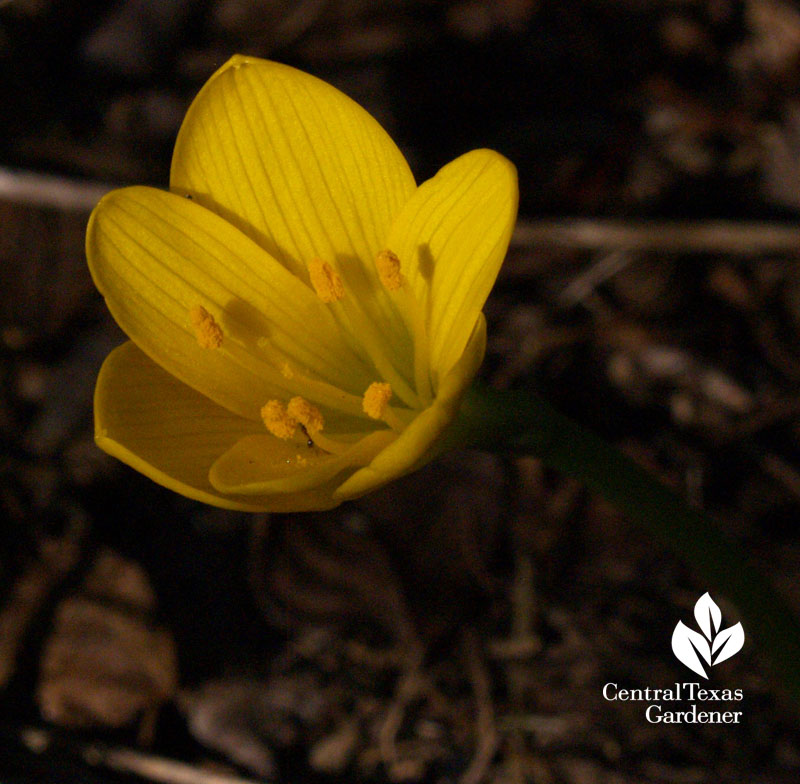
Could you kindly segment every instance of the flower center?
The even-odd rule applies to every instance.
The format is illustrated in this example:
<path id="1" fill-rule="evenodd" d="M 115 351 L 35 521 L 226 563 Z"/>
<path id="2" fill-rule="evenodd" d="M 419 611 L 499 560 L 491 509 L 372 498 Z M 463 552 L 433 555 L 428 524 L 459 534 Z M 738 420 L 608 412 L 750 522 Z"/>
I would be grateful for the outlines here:
<path id="1" fill-rule="evenodd" d="M 331 307 L 340 325 L 355 346 L 375 368 L 378 376 L 390 384 L 398 398 L 411 409 L 423 408 L 426 402 L 397 368 L 391 356 L 391 346 L 385 334 L 376 323 L 357 296 L 349 296 L 342 277 L 330 262 L 314 259 L 307 264 L 310 283 L 320 299 Z M 383 251 L 380 255 L 394 258 L 394 270 L 390 277 L 401 285 L 403 280 L 400 270 L 400 262 L 391 251 Z M 392 266 L 391 260 L 383 264 Z"/>
<path id="2" fill-rule="evenodd" d="M 397 433 L 402 432 L 417 412 L 428 405 L 434 398 L 430 377 L 429 358 L 424 312 L 407 278 L 403 275 L 401 261 L 393 251 L 386 249 L 376 255 L 375 265 L 379 281 L 391 298 L 410 334 L 414 349 L 414 387 L 392 362 L 388 334 L 379 328 L 369 310 L 357 296 L 350 296 L 345 280 L 333 263 L 315 257 L 307 265 L 309 283 L 321 301 L 329 305 L 351 343 L 375 369 L 380 380 L 372 382 L 360 399 L 323 381 L 311 378 L 292 365 L 263 338 L 262 349 L 273 356 L 276 370 L 287 390 L 298 390 L 324 406 L 354 415 L 354 405 L 358 400 L 358 414 L 386 424 Z M 332 454 L 340 454 L 353 446 L 353 435 L 331 436 L 325 432 L 325 420 L 321 410 L 306 397 L 294 396 L 286 402 L 276 399 L 267 401 L 259 413 L 269 433 L 284 441 L 304 438 L 308 445 Z M 217 325 L 203 308 L 202 322 L 204 330 L 210 330 Z M 395 397 L 400 404 L 399 408 L 390 404 Z"/>

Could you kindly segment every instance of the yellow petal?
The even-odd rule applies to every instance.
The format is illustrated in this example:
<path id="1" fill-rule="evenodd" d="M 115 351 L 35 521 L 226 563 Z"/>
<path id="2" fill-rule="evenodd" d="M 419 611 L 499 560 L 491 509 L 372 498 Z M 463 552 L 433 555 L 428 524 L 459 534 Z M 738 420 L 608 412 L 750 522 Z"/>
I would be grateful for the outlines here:
<path id="1" fill-rule="evenodd" d="M 91 273 L 117 322 L 145 353 L 177 378 L 231 411 L 256 420 L 267 399 L 286 396 L 287 374 L 281 366 L 287 359 L 291 367 L 359 395 L 373 374 L 345 343 L 329 311 L 312 290 L 269 256 L 264 250 L 226 221 L 190 200 L 151 188 L 135 187 L 112 192 L 103 199 L 92 214 L 87 232 L 87 252 Z M 202 348 L 198 341 L 196 315 L 198 306 L 222 329 L 220 348 Z"/>
<path id="2" fill-rule="evenodd" d="M 441 169 L 433 178 L 422 184 L 407 204 L 393 226 L 389 236 L 388 247 L 398 255 L 418 298 L 427 310 L 433 374 L 442 377 L 458 359 L 467 343 L 504 259 L 515 221 L 518 201 L 516 169 L 507 159 L 492 150 L 475 150 L 458 158 Z"/>
<path id="3" fill-rule="evenodd" d="M 326 509 L 339 504 L 332 497 L 333 484 L 323 484 L 299 494 L 287 494 L 275 497 L 222 495 L 209 482 L 209 469 L 216 459 L 241 439 L 261 430 L 258 425 L 229 412 L 175 379 L 155 364 L 130 341 L 116 349 L 106 360 L 99 375 L 95 395 L 95 422 L 96 442 L 100 448 L 162 485 L 185 496 L 220 507 L 248 511 L 274 511 Z"/>
<path id="4" fill-rule="evenodd" d="M 272 255 L 300 275 L 311 258 L 334 260 L 340 255 L 371 260 L 381 248 L 394 217 L 416 187 L 412 173 L 398 148 L 376 121 L 356 103 L 329 84 L 283 64 L 237 55 L 211 77 L 189 108 L 176 142 L 171 175 L 171 187 L 209 201 L 224 215 L 238 221 L 242 229 L 260 242 Z"/>
<path id="5" fill-rule="evenodd" d="M 381 430 L 363 437 L 345 452 L 338 455 L 327 454 L 314 447 L 308 448 L 302 444 L 284 441 L 270 435 L 258 435 L 244 437 L 214 463 L 209 475 L 213 487 L 224 493 L 252 494 L 295 493 L 311 490 L 325 484 L 353 466 L 366 464 L 382 449 L 395 440 L 396 436 L 392 431 Z"/>
<path id="6" fill-rule="evenodd" d="M 337 264 L 349 290 L 370 319 L 384 322 L 396 341 L 403 339 L 395 309 L 378 282 L 372 261 L 383 247 L 391 224 L 417 185 L 401 152 L 375 119 L 343 93 L 321 80 L 283 64 L 236 55 L 209 79 L 190 106 L 176 141 L 171 172 L 171 190 L 189 194 L 236 225 L 294 273 L 306 280 L 306 265 L 315 258 Z"/>
<path id="7" fill-rule="evenodd" d="M 457 414 L 463 395 L 480 367 L 486 349 L 486 324 L 484 316 L 479 312 L 477 322 L 467 345 L 458 361 L 443 378 L 432 405 L 419 414 L 394 442 L 378 453 L 369 465 L 357 471 L 335 491 L 334 497 L 343 500 L 356 498 L 386 483 L 420 467 L 435 457 L 437 453 L 437 443 Z"/>

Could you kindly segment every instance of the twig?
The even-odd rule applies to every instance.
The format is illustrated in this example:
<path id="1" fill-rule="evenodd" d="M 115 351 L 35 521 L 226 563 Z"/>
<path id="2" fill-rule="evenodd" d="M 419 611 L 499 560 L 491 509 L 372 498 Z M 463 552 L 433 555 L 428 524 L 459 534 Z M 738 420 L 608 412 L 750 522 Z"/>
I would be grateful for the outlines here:
<path id="1" fill-rule="evenodd" d="M 115 186 L 107 184 L 9 169 L 0 167 L 0 199 L 36 207 L 57 209 L 69 212 L 89 212 L 103 196 Z"/>
<path id="2" fill-rule="evenodd" d="M 53 735 L 47 730 L 37 727 L 24 727 L 18 735 L 24 747 L 34 754 L 51 757 L 53 761 L 60 760 L 62 767 L 64 759 L 80 759 L 86 765 L 106 771 L 112 771 L 163 784 L 256 784 L 255 780 L 204 769 L 196 765 L 121 747 L 112 747 L 76 742 Z"/>
<path id="3" fill-rule="evenodd" d="M 800 227 L 772 222 L 696 221 L 628 221 L 609 219 L 560 218 L 549 220 L 519 221 L 512 237 L 512 247 L 521 248 L 543 246 L 591 250 L 668 251 L 672 252 L 751 254 L 777 252 L 797 254 L 800 250 Z M 62 209 L 66 211 L 84 211 L 92 209 L 103 195 L 118 185 L 37 173 L 0 167 L 0 199 L 36 206 Z"/>
<path id="4" fill-rule="evenodd" d="M 473 629 L 467 629 L 464 634 L 464 642 L 468 673 L 472 686 L 477 708 L 475 727 L 476 737 L 476 750 L 473 758 L 460 779 L 459 784 L 478 784 L 483 780 L 497 749 L 499 739 L 495 721 L 491 679 L 485 664 L 478 637 Z"/>
<path id="5" fill-rule="evenodd" d="M 748 254 L 771 253 L 785 253 L 798 254 L 800 250 L 800 227 L 778 223 L 718 221 L 625 221 L 606 219 L 564 219 L 555 220 L 519 221 L 512 238 L 512 246 L 518 248 L 540 246 L 590 250 L 664 251 L 670 252 Z"/>
<path id="6" fill-rule="evenodd" d="M 635 259 L 635 255 L 619 249 L 604 254 L 585 271 L 572 280 L 559 296 L 559 303 L 564 307 L 571 307 L 581 303 L 591 295 L 598 287 L 630 265 Z"/>
<path id="7" fill-rule="evenodd" d="M 512 247 L 525 248 L 540 246 L 590 250 L 666 251 L 694 253 L 728 253 L 732 254 L 787 253 L 797 254 L 800 250 L 800 227 L 780 223 L 719 221 L 629 221 L 605 219 L 561 218 L 550 220 L 519 221 L 511 240 Z M 0 199 L 35 206 L 73 211 L 90 211 L 103 195 L 118 185 L 37 173 L 0 167 Z M 293 32 L 296 21 L 293 14 L 286 24 Z M 312 0 L 307 6 L 325 5 L 317 0 Z"/>
<path id="8" fill-rule="evenodd" d="M 107 749 L 95 746 L 88 746 L 84 751 L 84 760 L 93 766 L 101 766 L 123 773 L 133 773 L 154 782 L 163 782 L 163 784 L 255 784 L 253 780 L 202 769 L 196 766 L 170 759 L 123 748 L 113 748 Z"/>
<path id="9" fill-rule="evenodd" d="M 378 743 L 382 760 L 388 769 L 399 761 L 399 755 L 397 745 L 397 736 L 402 725 L 407 707 L 425 692 L 428 682 L 416 663 L 400 677 L 396 690 L 396 694 L 390 705 L 380 729 Z"/>

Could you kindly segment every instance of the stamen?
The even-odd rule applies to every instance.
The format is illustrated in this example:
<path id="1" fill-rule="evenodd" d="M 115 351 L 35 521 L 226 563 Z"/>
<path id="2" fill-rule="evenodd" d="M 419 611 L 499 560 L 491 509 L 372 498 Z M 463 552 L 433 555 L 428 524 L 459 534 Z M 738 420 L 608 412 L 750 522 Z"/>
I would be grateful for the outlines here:
<path id="1" fill-rule="evenodd" d="M 383 382 L 374 382 L 368 388 L 364 394 L 363 399 L 363 409 L 366 414 L 373 419 L 378 420 L 382 419 L 392 396 L 392 390 L 390 384 Z"/>
<path id="2" fill-rule="evenodd" d="M 360 416 L 362 412 L 361 405 L 361 398 L 357 396 L 344 391 L 338 387 L 301 372 L 296 365 L 291 364 L 285 357 L 283 353 L 274 347 L 269 339 L 261 336 L 256 343 L 274 368 L 274 372 L 269 375 L 268 380 L 276 386 L 285 390 L 288 395 L 300 388 L 310 397 L 319 403 L 355 416 Z"/>
<path id="3" fill-rule="evenodd" d="M 289 416 L 304 426 L 309 436 L 313 437 L 323 429 L 324 425 L 324 419 L 322 413 L 317 408 L 302 397 L 297 396 L 291 399 L 287 407 L 287 412 Z"/>
<path id="4" fill-rule="evenodd" d="M 391 384 L 384 382 L 373 382 L 364 394 L 362 402 L 363 410 L 370 418 L 383 421 L 398 433 L 403 431 L 407 425 L 394 409 L 388 406 L 393 394 Z"/>
<path id="5" fill-rule="evenodd" d="M 427 331 L 423 310 L 410 286 L 406 286 L 404 291 L 408 304 L 410 315 L 414 346 L 414 371 L 416 388 L 425 403 L 430 403 L 434 397 L 430 376 L 430 355 Z"/>
<path id="6" fill-rule="evenodd" d="M 320 431 L 313 435 L 313 445 L 330 454 L 342 454 L 352 447 L 352 444 L 344 443 L 328 437 L 324 436 Z"/>
<path id="7" fill-rule="evenodd" d="M 323 435 L 324 419 L 322 414 L 317 407 L 310 403 L 304 398 L 298 396 L 291 399 L 287 407 L 287 413 L 303 427 L 306 435 L 313 441 L 313 445 L 331 454 L 341 454 L 351 448 L 352 444 L 344 443 Z"/>
<path id="8" fill-rule="evenodd" d="M 286 407 L 278 400 L 269 400 L 261 410 L 261 416 L 268 431 L 282 440 L 288 440 L 294 437 L 298 426 L 302 427 L 307 438 L 313 437 L 313 442 L 308 446 L 316 446 L 331 454 L 340 454 L 346 451 L 351 446 L 323 436 L 321 432 L 324 422 L 321 412 L 313 405 L 301 397 L 294 397 Z M 302 468 L 306 463 L 306 459 L 298 454 L 297 462 Z"/>
<path id="9" fill-rule="evenodd" d="M 366 315 L 355 298 L 347 298 L 340 305 L 346 318 L 345 327 L 364 351 L 367 357 L 373 364 L 378 375 L 386 379 L 391 383 L 396 394 L 409 406 L 413 408 L 418 407 L 420 400 L 416 393 L 395 367 L 391 358 L 386 353 L 387 343 L 386 338 L 376 329 L 374 324 Z"/>
<path id="10" fill-rule="evenodd" d="M 317 294 L 323 302 L 332 303 L 342 300 L 340 307 L 350 324 L 344 327 L 349 331 L 357 344 L 364 350 L 380 376 L 389 380 L 394 386 L 397 395 L 409 406 L 414 407 L 419 403 L 419 397 L 396 369 L 391 360 L 385 353 L 385 339 L 375 328 L 362 310 L 356 298 L 344 297 L 345 289 L 341 278 L 329 263 L 319 259 L 312 259 L 308 264 L 310 281 Z"/>
<path id="11" fill-rule="evenodd" d="M 401 271 L 401 264 L 397 255 L 390 250 L 386 249 L 379 252 L 375 261 L 379 278 L 384 287 L 390 291 L 396 291 L 402 288 L 404 284 L 404 278 Z"/>
<path id="12" fill-rule="evenodd" d="M 320 259 L 312 259 L 308 264 L 309 277 L 312 285 L 320 299 L 325 303 L 330 303 L 343 299 L 345 291 L 343 283 L 341 278 L 329 263 Z"/>
<path id="13" fill-rule="evenodd" d="M 287 440 L 293 437 L 296 431 L 298 424 L 297 419 L 290 415 L 287 410 L 279 400 L 269 400 L 262 408 L 260 412 L 263 421 L 268 431 L 280 439 Z"/>
<path id="14" fill-rule="evenodd" d="M 196 305 L 189 310 L 189 318 L 195 330 L 197 341 L 200 347 L 206 349 L 217 349 L 222 345 L 223 339 L 223 333 L 221 328 L 210 313 L 202 305 Z"/>
<path id="15" fill-rule="evenodd" d="M 424 312 L 411 286 L 401 272 L 401 263 L 399 257 L 392 251 L 387 249 L 378 253 L 375 261 L 381 283 L 389 292 L 399 292 L 400 301 L 404 304 L 414 342 L 414 372 L 416 389 L 424 403 L 428 403 L 434 398 L 429 375 L 429 354 Z"/>
<path id="16" fill-rule="evenodd" d="M 354 329 L 353 334 L 361 345 L 369 359 L 373 364 L 379 376 L 389 380 L 395 392 L 408 406 L 415 408 L 419 406 L 420 400 L 418 395 L 395 367 L 391 359 L 386 352 L 386 340 L 384 336 L 377 332 L 373 324 L 357 306 L 346 300 L 342 305 L 347 317 Z"/>

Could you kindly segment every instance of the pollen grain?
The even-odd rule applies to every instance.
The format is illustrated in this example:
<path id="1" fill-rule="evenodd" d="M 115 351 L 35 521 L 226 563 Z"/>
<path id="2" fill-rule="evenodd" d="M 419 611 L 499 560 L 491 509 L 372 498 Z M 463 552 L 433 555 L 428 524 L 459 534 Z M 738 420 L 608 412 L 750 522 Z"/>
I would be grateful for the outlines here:
<path id="1" fill-rule="evenodd" d="M 206 349 L 217 349 L 222 345 L 223 339 L 223 331 L 212 315 L 201 305 L 196 305 L 189 310 L 189 318 L 195 330 L 197 341 L 200 347 Z"/>
<path id="2" fill-rule="evenodd" d="M 390 384 L 385 382 L 374 382 L 368 388 L 364 394 L 362 403 L 364 412 L 373 419 L 378 420 L 382 419 L 385 414 L 390 400 L 392 396 L 392 390 Z"/>
<path id="3" fill-rule="evenodd" d="M 291 399 L 287 407 L 287 412 L 290 417 L 304 426 L 309 436 L 314 436 L 324 429 L 324 419 L 322 414 L 318 408 L 301 397 L 298 396 Z"/>
<path id="4" fill-rule="evenodd" d="M 404 278 L 401 271 L 401 264 L 399 258 L 393 251 L 387 249 L 379 252 L 375 261 L 380 281 L 385 288 L 390 291 L 396 291 L 402 288 L 404 284 Z"/>
<path id="5" fill-rule="evenodd" d="M 269 400 L 262 408 L 260 412 L 263 421 L 268 431 L 280 439 L 287 440 L 293 437 L 298 425 L 298 421 L 286 411 L 287 410 L 279 400 Z"/>
<path id="6" fill-rule="evenodd" d="M 327 262 L 320 259 L 312 259 L 308 264 L 308 268 L 310 281 L 315 291 L 321 300 L 326 303 L 331 303 L 342 299 L 345 293 L 344 286 L 341 278 L 331 265 Z"/>

